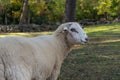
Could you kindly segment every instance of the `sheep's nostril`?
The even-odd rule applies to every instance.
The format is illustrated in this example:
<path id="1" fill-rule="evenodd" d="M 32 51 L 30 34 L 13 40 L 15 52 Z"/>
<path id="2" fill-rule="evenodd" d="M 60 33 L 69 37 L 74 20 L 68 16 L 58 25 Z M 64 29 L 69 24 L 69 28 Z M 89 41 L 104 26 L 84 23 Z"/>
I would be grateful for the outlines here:
<path id="1" fill-rule="evenodd" d="M 88 38 L 85 38 L 86 41 L 88 41 Z"/>

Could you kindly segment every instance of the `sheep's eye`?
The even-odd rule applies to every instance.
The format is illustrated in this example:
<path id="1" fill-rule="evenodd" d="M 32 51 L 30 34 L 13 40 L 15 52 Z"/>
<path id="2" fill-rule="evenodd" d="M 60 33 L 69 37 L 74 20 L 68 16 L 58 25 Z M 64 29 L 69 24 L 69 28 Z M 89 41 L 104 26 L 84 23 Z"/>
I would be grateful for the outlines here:
<path id="1" fill-rule="evenodd" d="M 71 28 L 71 31 L 74 32 L 78 33 L 79 32 L 75 30 L 77 29 Z"/>

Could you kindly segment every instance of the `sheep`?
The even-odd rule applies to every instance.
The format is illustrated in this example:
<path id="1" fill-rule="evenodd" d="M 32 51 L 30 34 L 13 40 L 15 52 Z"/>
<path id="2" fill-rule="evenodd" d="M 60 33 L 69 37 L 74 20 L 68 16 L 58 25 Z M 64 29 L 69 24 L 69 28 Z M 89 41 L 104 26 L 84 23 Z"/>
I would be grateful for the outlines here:
<path id="1" fill-rule="evenodd" d="M 83 44 L 87 42 L 87 36 L 86 34 L 81 27 L 77 22 L 66 22 L 68 23 L 61 24 L 53 34 L 52 35 L 36 36 L 38 37 L 29 38 L 20 36 L 1 38 L 0 41 L 0 80 L 57 80 L 58 74 L 59 76 L 61 66 L 63 62 L 63 61 L 71 50 L 71 48 L 75 45 L 79 44 Z"/>

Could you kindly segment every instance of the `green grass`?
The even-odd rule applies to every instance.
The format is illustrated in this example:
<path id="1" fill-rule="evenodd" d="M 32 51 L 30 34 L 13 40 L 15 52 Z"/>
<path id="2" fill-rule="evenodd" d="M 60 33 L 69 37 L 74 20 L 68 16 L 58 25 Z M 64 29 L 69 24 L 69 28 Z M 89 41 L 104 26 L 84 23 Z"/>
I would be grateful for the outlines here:
<path id="1" fill-rule="evenodd" d="M 88 34 L 90 36 L 97 36 L 95 37 L 102 36 L 102 37 L 105 36 L 103 37 L 110 36 L 119 36 L 120 38 L 120 23 L 118 23 L 116 24 L 104 25 L 90 26 L 85 28 L 85 30 Z"/>
<path id="2" fill-rule="evenodd" d="M 118 24 L 103 25 L 87 26 L 85 27 L 85 31 L 86 31 L 89 37 L 89 43 L 85 45 L 77 46 L 70 52 L 68 56 L 64 61 L 63 65 L 62 66 L 61 73 L 58 80 L 120 80 L 120 23 L 116 23 Z M 0 36 L 1 37 L 10 36 L 16 36 L 16 35 L 32 37 L 38 35 L 50 34 L 53 32 L 44 32 L 40 33 L 38 32 L 36 33 L 2 33 Z"/>

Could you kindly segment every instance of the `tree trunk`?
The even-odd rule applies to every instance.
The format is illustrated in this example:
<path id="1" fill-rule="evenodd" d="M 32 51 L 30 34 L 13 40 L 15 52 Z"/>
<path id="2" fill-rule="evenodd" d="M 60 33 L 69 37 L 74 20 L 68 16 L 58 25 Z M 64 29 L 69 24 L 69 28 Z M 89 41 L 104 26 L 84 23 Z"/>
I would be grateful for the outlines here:
<path id="1" fill-rule="evenodd" d="M 7 14 L 6 10 L 7 12 L 6 8 L 3 8 L 3 10 L 2 14 L 4 15 L 3 18 L 3 24 L 7 25 L 8 21 L 7 18 Z"/>
<path id="2" fill-rule="evenodd" d="M 27 21 L 28 17 L 28 0 L 24 0 L 23 9 L 23 11 L 22 11 L 19 23 L 19 27 L 20 31 L 23 31 L 23 24 L 27 24 L 28 20 Z"/>
<path id="3" fill-rule="evenodd" d="M 108 20 L 109 20 L 109 15 L 106 11 L 105 13 L 104 16 L 105 14 L 105 19 Z"/>
<path id="4" fill-rule="evenodd" d="M 119 8 L 118 15 L 118 20 L 120 20 L 120 10 Z"/>
<path id="5" fill-rule="evenodd" d="M 28 17 L 27 23 L 30 24 L 31 17 L 30 12 L 29 10 Z"/>
<path id="6" fill-rule="evenodd" d="M 75 20 L 75 12 L 76 4 L 76 0 L 66 0 L 65 9 L 65 22 L 71 22 Z"/>
<path id="7" fill-rule="evenodd" d="M 7 17 L 7 13 L 5 11 L 5 24 L 6 26 L 8 22 Z"/>

